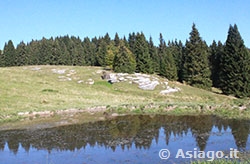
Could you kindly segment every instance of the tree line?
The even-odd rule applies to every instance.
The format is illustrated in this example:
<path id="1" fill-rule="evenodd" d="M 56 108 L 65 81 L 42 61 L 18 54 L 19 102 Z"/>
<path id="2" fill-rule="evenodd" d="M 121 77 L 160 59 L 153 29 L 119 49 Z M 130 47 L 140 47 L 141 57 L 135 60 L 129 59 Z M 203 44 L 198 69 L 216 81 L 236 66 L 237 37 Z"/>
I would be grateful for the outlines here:
<path id="1" fill-rule="evenodd" d="M 10 39 L 5 45 L 3 51 L 0 51 L 0 66 L 2 67 L 32 65 L 62 65 L 85 66 L 99 66 L 111 69 L 116 72 L 125 72 L 129 73 L 138 72 L 151 74 L 155 73 L 172 80 L 177 80 L 193 86 L 209 90 L 213 86 L 221 89 L 224 94 L 231 95 L 238 97 L 250 97 L 250 51 L 245 45 L 236 25 L 230 25 L 226 42 L 224 43 L 214 41 L 210 46 L 202 39 L 194 23 L 189 38 L 184 45 L 181 41 L 174 40 L 166 42 L 160 32 L 159 38 L 159 43 L 158 47 L 154 44 L 151 36 L 148 41 L 143 33 L 144 32 L 130 33 L 128 37 L 121 37 L 116 33 L 112 40 L 107 32 L 104 36 L 91 38 L 86 37 L 82 40 L 78 37 L 65 35 L 65 36 L 52 38 L 48 39 L 44 38 L 40 40 L 33 40 L 26 44 L 22 41 L 15 47 Z"/>

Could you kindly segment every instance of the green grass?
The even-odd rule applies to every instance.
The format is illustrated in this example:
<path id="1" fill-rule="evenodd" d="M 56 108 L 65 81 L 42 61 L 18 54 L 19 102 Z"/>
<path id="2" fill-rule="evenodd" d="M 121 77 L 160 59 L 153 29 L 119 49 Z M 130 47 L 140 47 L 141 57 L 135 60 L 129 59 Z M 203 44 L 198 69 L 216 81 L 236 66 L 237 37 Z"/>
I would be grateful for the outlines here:
<path id="1" fill-rule="evenodd" d="M 0 68 L 0 122 L 20 119 L 18 112 L 48 111 L 62 110 L 72 108 L 84 109 L 88 107 L 101 106 L 108 106 L 110 111 L 122 113 L 129 111 L 134 108 L 132 112 L 137 114 L 146 113 L 162 113 L 166 112 L 170 114 L 201 113 L 216 114 L 231 117 L 235 117 L 250 118 L 249 99 L 238 99 L 234 97 L 227 96 L 220 94 L 218 90 L 212 92 L 192 87 L 176 82 L 169 82 L 169 86 L 181 88 L 181 92 L 164 95 L 158 93 L 163 89 L 163 85 L 157 86 L 154 91 L 146 91 L 139 89 L 137 85 L 124 82 L 111 84 L 101 79 L 101 73 L 96 73 L 103 69 L 99 67 L 60 66 L 26 66 L 22 67 L 16 67 Z M 57 74 L 52 72 L 52 69 L 60 70 L 65 69 L 65 74 Z M 239 111 L 239 106 L 247 105 L 248 109 L 243 111 Z M 91 77 L 96 82 L 92 85 L 86 83 Z M 75 70 L 75 73 L 67 76 L 71 70 Z M 147 108 L 147 104 L 153 104 L 153 108 Z M 174 110 L 168 111 L 172 106 L 176 107 Z M 70 77 L 72 79 L 64 81 L 66 77 Z M 37 67 L 42 68 L 39 70 L 33 70 Z M 166 79 L 160 78 L 160 82 Z M 78 83 L 81 79 L 83 83 Z"/>

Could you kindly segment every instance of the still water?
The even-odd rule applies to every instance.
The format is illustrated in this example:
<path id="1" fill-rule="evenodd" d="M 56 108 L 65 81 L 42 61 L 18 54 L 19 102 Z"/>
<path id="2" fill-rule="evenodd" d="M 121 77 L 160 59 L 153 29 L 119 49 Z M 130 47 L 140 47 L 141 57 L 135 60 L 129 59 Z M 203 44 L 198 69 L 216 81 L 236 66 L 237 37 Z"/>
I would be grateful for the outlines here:
<path id="1" fill-rule="evenodd" d="M 250 120 L 245 120 L 223 119 L 213 116 L 175 116 L 157 115 L 153 116 L 141 115 L 132 115 L 130 116 L 122 116 L 109 120 L 101 121 L 90 123 L 63 126 L 45 129 L 36 129 L 0 131 L 0 163 L 7 164 L 68 164 L 101 163 L 158 163 L 180 163 L 184 162 L 188 163 L 194 159 L 175 158 L 179 149 L 186 151 L 200 150 L 203 151 L 220 151 L 227 152 L 232 148 L 242 151 L 248 151 L 250 147 L 249 135 L 250 131 Z M 169 160 L 162 160 L 159 156 L 160 149 L 167 149 L 171 152 Z"/>

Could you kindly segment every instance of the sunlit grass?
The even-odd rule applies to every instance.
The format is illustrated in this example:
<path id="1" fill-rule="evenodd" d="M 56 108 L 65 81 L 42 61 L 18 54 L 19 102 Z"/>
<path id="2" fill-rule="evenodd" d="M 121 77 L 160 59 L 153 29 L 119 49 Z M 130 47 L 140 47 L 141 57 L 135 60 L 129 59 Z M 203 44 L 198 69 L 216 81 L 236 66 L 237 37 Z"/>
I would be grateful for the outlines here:
<path id="1" fill-rule="evenodd" d="M 141 106 L 153 103 L 164 107 L 170 104 L 178 106 L 172 113 L 179 113 L 191 111 L 194 109 L 192 113 L 196 113 L 211 106 L 219 106 L 218 113 L 231 113 L 250 117 L 249 110 L 239 113 L 238 109 L 233 112 L 228 110 L 227 108 L 237 105 L 245 104 L 249 100 L 241 100 L 218 93 L 220 91 L 212 92 L 192 87 L 176 82 L 169 82 L 170 87 L 177 87 L 182 90 L 179 92 L 166 95 L 160 95 L 159 92 L 164 89 L 164 85 L 157 86 L 154 91 L 146 91 L 139 89 L 137 85 L 124 82 L 111 84 L 101 79 L 101 74 L 102 68 L 98 67 L 61 66 L 26 66 L 22 67 L 16 67 L 0 68 L 0 120 L 15 118 L 18 119 L 17 112 L 26 112 L 50 110 L 62 110 L 72 108 L 76 108 L 83 109 L 87 107 L 100 106 L 106 106 L 117 107 L 126 104 Z M 64 74 L 53 73 L 52 69 L 61 70 L 65 70 Z M 96 82 L 93 85 L 87 84 L 88 79 L 92 79 Z M 160 77 L 159 81 L 164 81 L 164 79 Z M 66 78 L 70 78 L 70 80 L 65 80 Z M 69 75 L 72 70 L 73 74 Z M 163 110 L 157 109 L 158 112 Z M 149 112 L 153 111 L 151 108 Z"/>

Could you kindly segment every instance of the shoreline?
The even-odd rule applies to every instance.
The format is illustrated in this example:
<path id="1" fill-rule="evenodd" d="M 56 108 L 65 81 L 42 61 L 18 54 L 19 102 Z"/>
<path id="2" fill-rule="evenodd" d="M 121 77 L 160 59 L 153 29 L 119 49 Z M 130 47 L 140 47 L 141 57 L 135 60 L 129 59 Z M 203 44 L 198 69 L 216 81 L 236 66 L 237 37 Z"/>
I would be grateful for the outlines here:
<path id="1" fill-rule="evenodd" d="M 244 106 L 234 106 L 229 109 L 225 109 L 225 106 L 219 105 L 210 106 L 208 105 L 194 105 L 192 104 L 179 106 L 175 104 L 165 104 L 163 105 L 150 103 L 145 105 L 133 105 L 107 106 L 102 106 L 90 107 L 83 109 L 70 108 L 70 109 L 50 111 L 48 110 L 43 111 L 25 112 L 21 112 L 17 113 L 18 119 L 15 119 L 10 116 L 5 117 L 9 120 L 3 120 L 0 124 L 0 130 L 26 129 L 30 129 L 49 128 L 59 126 L 63 126 L 75 124 L 79 124 L 98 121 L 102 121 L 107 119 L 111 119 L 119 116 L 130 115 L 173 115 L 177 116 L 184 115 L 213 115 L 224 118 L 235 119 L 250 119 L 250 115 L 248 112 L 248 108 Z"/>

